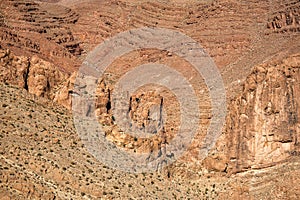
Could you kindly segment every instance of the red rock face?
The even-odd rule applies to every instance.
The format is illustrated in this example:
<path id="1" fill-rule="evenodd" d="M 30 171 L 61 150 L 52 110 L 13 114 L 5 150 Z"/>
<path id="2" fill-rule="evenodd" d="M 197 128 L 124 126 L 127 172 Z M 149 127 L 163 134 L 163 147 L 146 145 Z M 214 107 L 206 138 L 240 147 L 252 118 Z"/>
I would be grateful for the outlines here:
<path id="1" fill-rule="evenodd" d="M 16 85 L 27 90 L 30 93 L 35 95 L 39 97 L 44 97 L 48 99 L 53 100 L 56 92 L 62 83 L 66 80 L 67 76 L 60 71 L 52 64 L 41 59 L 36 56 L 30 58 L 23 56 L 16 56 L 8 50 L 1 50 L 0 55 L 1 53 L 1 64 L 0 71 L 1 69 L 0 81 L 6 83 Z"/>
<path id="2" fill-rule="evenodd" d="M 226 171 L 233 173 L 254 169 L 258 169 L 273 166 L 280 162 L 283 162 L 292 156 L 299 154 L 299 139 L 300 135 L 299 128 L 299 97 L 300 58 L 298 54 L 285 59 L 278 63 L 273 63 L 260 65 L 254 68 L 252 73 L 247 77 L 243 87 L 242 94 L 235 99 L 231 101 L 228 107 L 228 114 L 223 136 L 219 141 L 219 148 L 220 156 L 224 159 L 218 160 L 219 156 L 212 156 L 216 159 L 207 159 L 206 164 L 212 169 L 214 169 L 213 162 L 223 166 L 227 165 Z"/>
<path id="3" fill-rule="evenodd" d="M 155 136 L 151 139 L 139 139 L 125 133 L 115 124 L 112 109 L 112 94 L 116 81 L 129 70 L 139 65 L 151 62 L 169 65 L 181 73 L 195 87 L 201 110 L 199 129 L 188 151 L 183 157 L 164 171 L 166 179 L 182 177 L 192 180 L 206 177 L 208 183 L 210 176 L 216 182 L 220 181 L 219 187 L 228 187 L 225 191 L 218 190 L 220 200 L 230 197 L 234 199 L 292 198 L 299 199 L 298 169 L 297 159 L 300 154 L 300 48 L 299 44 L 300 20 L 300 2 L 292 0 L 286 1 L 279 0 L 265 1 L 256 0 L 244 1 L 225 0 L 215 1 L 142 1 L 120 0 L 115 1 L 101 0 L 80 1 L 74 0 L 44 0 L 40 1 L 22 0 L 1 0 L 0 8 L 0 82 L 17 86 L 38 97 L 42 97 L 71 109 L 73 90 L 78 68 L 89 51 L 104 40 L 124 31 L 145 26 L 162 27 L 179 31 L 191 37 L 200 43 L 213 59 L 222 74 L 227 91 L 228 103 L 228 112 L 222 134 L 215 147 L 204 161 L 199 160 L 199 150 L 212 117 L 211 108 L 211 101 L 204 81 L 186 61 L 168 52 L 150 49 L 136 51 L 116 60 L 108 69 L 97 88 L 96 114 L 100 123 L 106 127 L 106 138 L 124 151 L 139 152 L 152 152 L 169 142 L 174 136 L 179 125 L 179 106 L 175 96 L 165 89 L 161 89 L 162 94 L 148 88 L 142 88 L 132 95 L 128 109 L 128 115 L 140 130 L 153 132 Z M 59 147 L 60 140 L 71 148 L 80 146 L 69 141 L 68 134 L 75 134 L 71 120 L 67 121 L 68 129 L 61 121 L 66 119 L 62 117 L 57 121 L 54 113 L 48 124 L 55 123 L 55 128 L 39 124 L 35 130 L 36 136 L 35 141 L 39 141 L 38 137 L 47 138 L 51 134 L 55 136 L 47 148 L 57 145 L 58 149 L 64 153 L 57 162 L 65 164 L 69 151 Z M 82 177 L 78 180 L 63 170 L 50 166 L 51 174 L 39 166 L 46 162 L 41 160 L 37 166 L 31 163 L 32 168 L 48 178 L 53 175 L 54 182 L 62 188 L 68 185 L 64 180 L 72 183 L 71 187 L 76 199 L 80 199 L 82 194 L 78 194 L 77 189 L 98 198 L 106 197 L 105 188 L 97 189 L 101 182 L 97 186 L 81 186 Z M 13 182 L 5 172 L 1 181 L 12 183 L 14 188 L 31 197 L 42 198 L 42 193 L 47 190 L 33 180 L 17 183 Z M 7 131 L 1 144 L 10 144 L 14 139 L 10 132 L 9 126 L 2 123 L 0 129 Z M 0 111 L 4 113 L 15 113 L 19 106 L 10 111 L 9 95 L 2 95 L 5 102 Z M 87 166 L 94 169 L 95 165 L 84 157 L 79 157 L 80 170 L 85 171 Z M 14 133 L 31 140 L 33 133 L 13 127 Z M 208 198 L 205 191 L 198 193 L 196 187 L 186 184 L 193 189 L 191 199 L 196 198 L 203 193 L 200 199 Z M 161 115 L 157 116 L 157 110 L 164 110 L 169 118 L 165 122 Z M 81 149 L 71 150 L 75 157 L 86 150 Z M 15 92 L 20 90 L 3 87 L 3 92 Z M 53 134 L 43 133 L 47 129 L 56 130 Z M 152 179 L 144 178 L 150 189 Z M 52 199 L 58 194 L 53 192 L 46 197 Z M 292 184 L 284 185 L 286 177 Z M 13 159 L 0 148 L 3 155 Z M 275 188 L 269 187 L 270 178 Z M 129 180 L 139 181 L 123 174 Z M 142 191 L 146 189 L 136 185 L 137 189 Z M 280 191 L 285 191 L 287 195 L 282 197 Z M 27 155 L 32 163 L 36 159 Z M 189 190 L 182 190 L 188 196 Z M 211 198 L 218 197 L 212 192 Z M 171 193 L 177 189 L 170 187 Z M 129 196 L 116 196 L 125 199 Z M 102 176 L 100 169 L 96 174 Z M 131 190 L 123 186 L 126 192 Z M 15 116 L 15 124 L 19 123 Z M 12 143 L 12 150 L 16 144 Z M 206 183 L 200 186 L 206 187 Z M 223 176 L 228 175 L 228 179 Z"/>
<path id="4" fill-rule="evenodd" d="M 27 79 L 29 71 L 29 60 L 28 58 L 23 56 L 19 57 L 14 56 L 11 52 L 10 50 L 5 50 L 1 49 L 0 58 L 1 56 L 1 82 L 8 83 L 15 85 L 17 85 L 22 88 L 28 88 Z"/>
<path id="5" fill-rule="evenodd" d="M 223 71 L 225 82 L 231 85 L 242 73 L 237 73 L 235 77 L 225 75 L 229 72 L 225 66 L 244 53 L 248 52 L 252 42 L 257 40 L 252 38 L 258 27 L 254 28 L 255 23 L 268 24 L 267 30 L 261 29 L 270 35 L 277 33 L 282 34 L 284 27 L 298 27 L 298 3 L 291 2 L 290 6 L 284 7 L 280 10 L 276 7 L 276 12 L 282 14 L 275 14 L 268 18 L 265 13 L 260 12 L 264 9 L 271 9 L 269 4 L 253 1 L 248 6 L 242 3 L 221 1 L 210 4 L 199 3 L 194 6 L 187 5 L 183 6 L 173 2 L 175 6 L 171 7 L 163 3 L 145 2 L 140 5 L 124 1 L 115 1 L 108 4 L 104 1 L 97 7 L 98 2 L 82 3 L 60 2 L 65 5 L 16 1 L 3 1 L 0 6 L 8 8 L 2 11 L 0 21 L 2 32 L 2 48 L 8 47 L 19 53 L 40 55 L 42 59 L 35 57 L 17 57 L 3 51 L 2 66 L 2 81 L 11 83 L 27 89 L 32 94 L 53 99 L 70 109 L 72 88 L 76 74 L 69 79 L 62 73 L 74 70 L 74 63 L 82 52 L 78 40 L 87 46 L 86 51 L 111 35 L 123 30 L 146 25 L 156 25 L 162 27 L 177 29 L 191 36 L 202 43 L 220 67 L 225 67 Z M 247 78 L 243 92 L 243 96 L 238 98 L 229 107 L 229 115 L 232 120 L 227 122 L 226 132 L 235 132 L 237 138 L 242 134 L 246 134 L 248 139 L 265 128 L 265 133 L 260 133 L 265 139 L 260 138 L 248 142 L 250 146 L 263 146 L 262 141 L 273 141 L 285 143 L 282 148 L 290 149 L 291 138 L 296 129 L 284 135 L 278 136 L 278 132 L 282 132 L 285 127 L 290 127 L 293 119 L 297 115 L 287 114 L 291 108 L 294 113 L 298 103 L 289 103 L 295 97 L 291 95 L 293 87 L 288 82 L 288 78 L 277 71 L 270 71 L 269 66 L 256 67 L 258 75 L 252 75 Z M 104 92 L 100 93 L 97 112 L 101 114 L 110 113 L 107 104 L 111 101 L 109 87 L 102 87 Z M 144 109 L 132 111 L 132 116 L 140 116 L 135 120 L 142 123 Z M 276 151 L 272 145 L 261 151 L 273 152 L 281 161 L 282 153 Z M 272 89 L 274 84 L 263 86 L 267 81 L 278 81 L 278 89 Z M 141 55 L 141 63 L 158 59 Z M 152 16 L 149 11 L 156 11 L 162 9 L 161 16 Z M 233 18 L 237 20 L 230 29 L 228 27 Z M 266 155 L 258 153 L 256 159 L 265 158 Z M 237 67 L 233 68 L 233 72 L 243 72 Z M 158 53 L 154 55 L 163 60 L 163 56 Z M 120 9 L 119 14 L 111 11 L 115 9 Z M 53 62 L 55 66 L 42 60 L 43 59 Z M 275 1 L 274 6 L 280 6 L 280 2 Z M 206 122 L 202 125 L 207 126 L 209 117 L 208 110 L 208 116 Z M 231 12 L 233 8 L 239 8 L 235 13 Z M 273 130 L 266 130 L 267 126 L 272 126 Z M 280 96 L 284 96 L 284 100 L 278 100 Z M 240 14 L 248 17 L 246 21 Z M 52 51 L 58 48 L 62 49 L 57 52 Z M 232 156 L 231 160 L 237 159 L 236 156 Z M 249 151 L 256 151 L 251 147 Z M 274 32 L 269 34 L 268 29 Z M 275 94 L 269 98 L 270 93 Z M 257 9 L 255 13 L 250 11 Z M 289 102 L 288 105 L 281 102 Z M 64 6 L 69 5 L 72 9 Z M 244 114 L 241 109 L 246 110 Z M 205 30 L 200 27 L 207 27 Z M 84 8 L 88 12 L 83 12 Z M 222 33 L 217 30 L 222 29 Z M 221 19 L 222 23 L 217 21 Z"/>

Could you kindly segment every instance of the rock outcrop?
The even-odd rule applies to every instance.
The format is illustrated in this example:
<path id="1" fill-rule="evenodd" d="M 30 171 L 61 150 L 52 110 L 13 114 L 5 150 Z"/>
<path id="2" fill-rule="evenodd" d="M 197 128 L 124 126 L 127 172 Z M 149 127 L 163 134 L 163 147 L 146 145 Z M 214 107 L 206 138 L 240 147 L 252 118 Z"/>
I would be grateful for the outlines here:
<path id="1" fill-rule="evenodd" d="M 299 199 L 300 151 L 300 60 L 299 49 L 300 17 L 299 0 L 275 0 L 269 1 L 253 0 L 179 1 L 88 0 L 88 2 L 79 0 L 1 0 L 0 5 L 0 172 L 0 197 L 14 199 L 27 198 L 34 199 L 127 199 L 131 198 L 162 199 Z M 185 60 L 170 52 L 153 49 L 140 49 L 118 58 L 108 67 L 98 85 L 95 115 L 105 130 L 105 137 L 118 148 L 133 153 L 146 153 L 149 159 L 161 157 L 163 152 L 156 151 L 172 140 L 180 125 L 180 107 L 175 95 L 166 88 L 152 87 L 138 88 L 128 99 L 129 105 L 126 113 L 135 129 L 144 133 L 151 133 L 150 138 L 135 137 L 118 125 L 113 110 L 113 95 L 115 83 L 125 74 L 133 68 L 146 63 L 158 63 L 170 66 L 183 75 L 193 87 L 200 104 L 199 130 L 185 155 L 162 171 L 152 173 L 132 174 L 112 169 L 92 157 L 76 132 L 70 111 L 72 104 L 73 89 L 78 67 L 87 53 L 104 40 L 124 31 L 145 26 L 166 28 L 182 32 L 200 43 L 219 68 L 228 91 L 228 113 L 225 126 L 216 146 L 205 160 L 199 159 L 199 150 L 212 118 L 210 96 L 203 77 Z"/>
<path id="2" fill-rule="evenodd" d="M 100 82 L 96 92 L 97 93 L 96 108 L 95 114 L 97 115 L 100 124 L 104 125 L 106 138 L 111 141 L 119 147 L 125 150 L 143 153 L 151 153 L 158 149 L 171 138 L 164 137 L 165 133 L 163 125 L 163 118 L 162 114 L 163 104 L 163 97 L 153 91 L 141 91 L 136 94 L 134 94 L 130 97 L 129 106 L 127 110 L 127 116 L 131 121 L 131 125 L 127 124 L 130 129 L 124 130 L 125 127 L 120 127 L 115 121 L 115 116 L 113 112 L 112 97 L 113 87 L 107 79 L 102 79 Z M 137 130 L 146 134 L 152 134 L 147 138 L 142 138 L 136 137 L 130 134 L 132 132 L 136 132 Z"/>
<path id="3" fill-rule="evenodd" d="M 0 52 L 0 82 L 15 85 L 25 89 L 30 93 L 35 95 L 38 97 L 43 97 L 52 100 L 56 97 L 57 101 L 62 102 L 62 98 L 58 98 L 56 93 L 57 93 L 62 84 L 66 81 L 68 76 L 63 73 L 59 70 L 52 64 L 39 58 L 36 56 L 31 57 L 31 58 L 23 56 L 16 56 L 9 50 L 5 50 L 1 49 Z M 62 91 L 58 92 L 61 93 Z"/>
<path id="4" fill-rule="evenodd" d="M 299 155 L 300 147 L 299 139 L 300 137 L 300 123 L 299 119 L 300 113 L 300 55 L 298 54 L 278 62 L 268 63 L 260 65 L 254 68 L 252 73 L 247 78 L 244 84 L 242 93 L 229 104 L 227 117 L 224 135 L 220 138 L 217 153 L 206 160 L 206 165 L 211 169 L 219 171 L 225 170 L 230 173 L 234 173 L 254 169 L 258 169 L 272 166 L 285 161 L 290 157 L 294 155 Z"/>
<path id="5" fill-rule="evenodd" d="M 30 62 L 28 57 L 22 56 L 14 56 L 11 52 L 11 51 L 7 49 L 8 50 L 1 49 L 0 54 L 0 81 L 6 83 L 19 86 L 19 87 L 28 89 L 28 84 L 27 82 L 29 71 Z"/>
<path id="6" fill-rule="evenodd" d="M 73 89 L 75 81 L 77 74 L 77 72 L 75 72 L 70 75 L 72 76 L 67 76 L 67 77 L 59 87 L 56 92 L 54 97 L 53 101 L 58 103 L 58 104 L 62 105 L 66 108 L 70 110 L 71 110 L 72 105 L 72 101 Z"/>
<path id="7" fill-rule="evenodd" d="M 169 7 L 163 3 L 145 3 L 130 15 L 131 19 L 123 17 L 133 8 L 137 8 L 136 5 L 117 1 L 108 6 L 104 4 L 102 11 L 94 10 L 94 19 L 100 23 L 90 23 L 90 15 L 79 11 L 92 7 L 92 3 L 83 8 L 75 7 L 71 9 L 56 4 L 38 3 L 30 1 L 17 1 L 2 1 L 1 8 L 6 6 L 10 12 L 2 10 L 0 14 L 0 23 L 2 31 L 1 38 L 3 47 L 10 47 L 20 53 L 17 49 L 27 48 L 26 53 L 36 54 L 36 56 L 15 56 L 6 50 L 1 53 L 1 81 L 19 86 L 38 96 L 49 98 L 70 109 L 71 105 L 72 89 L 76 76 L 76 72 L 70 77 L 64 73 L 61 66 L 52 64 L 43 58 L 49 56 L 70 64 L 69 60 L 76 56 L 80 55 L 81 49 L 79 43 L 76 39 L 81 38 L 83 43 L 91 45 L 85 49 L 90 48 L 112 34 L 127 28 L 138 27 L 146 25 L 160 25 L 167 28 L 172 27 L 181 30 L 201 42 L 220 66 L 224 66 L 237 58 L 233 55 L 241 55 L 251 47 L 250 42 L 257 27 L 253 27 L 254 22 L 267 23 L 259 20 L 259 13 L 252 13 L 251 8 L 242 3 L 221 1 L 210 4 L 198 4 L 193 8 L 186 7 L 182 8 L 178 5 L 174 7 Z M 218 156 L 214 155 L 211 161 L 206 160 L 207 164 L 219 171 L 239 171 L 253 167 L 268 166 L 281 161 L 291 154 L 296 154 L 296 145 L 298 129 L 298 103 L 294 90 L 299 79 L 289 77 L 275 67 L 264 65 L 256 68 L 252 75 L 248 77 L 242 94 L 230 106 L 225 133 L 235 135 L 233 140 L 225 139 L 226 146 L 224 155 Z M 159 102 L 163 99 L 152 94 L 146 94 L 143 98 L 133 96 L 131 100 L 132 105 L 128 112 L 133 121 L 142 129 L 150 129 L 154 132 L 161 127 L 152 120 L 152 109 L 150 105 L 144 102 L 142 98 Z M 99 117 L 100 122 L 113 127 L 108 131 L 108 135 L 115 135 L 111 138 L 118 143 L 120 133 L 118 127 L 114 126 L 113 117 L 111 111 L 111 93 L 113 89 L 101 81 L 98 101 L 96 103 L 96 113 Z M 268 28 L 276 31 L 285 26 L 298 27 L 298 2 L 292 2 L 290 6 L 285 7 L 284 13 L 280 12 L 268 20 Z M 164 10 L 163 14 L 167 13 L 170 24 L 150 13 L 158 9 Z M 154 62 L 163 58 L 162 53 L 157 53 L 151 58 L 142 57 L 140 64 L 145 61 Z M 263 10 L 269 5 L 251 0 L 253 8 L 259 11 Z M 207 125 L 210 119 L 209 106 L 206 106 L 207 116 L 203 117 L 203 127 Z M 231 19 L 236 19 L 238 23 L 227 33 L 226 26 L 231 23 Z M 224 34 L 219 31 L 217 35 L 212 38 L 207 34 L 223 28 Z M 137 142 L 131 137 L 119 143 L 121 147 L 128 142 Z M 119 17 L 128 27 L 121 26 L 114 18 Z M 110 11 L 122 7 L 122 12 L 116 15 Z M 224 22 L 217 27 L 213 26 L 214 22 L 220 19 Z M 246 13 L 252 17 L 246 21 L 240 16 Z M 231 12 L 232 7 L 242 8 L 236 13 Z M 199 24 L 204 24 L 209 31 L 203 30 Z M 159 108 L 169 106 L 162 102 Z M 200 145 L 194 144 L 195 153 Z M 143 19 L 152 16 L 147 23 Z M 218 165 L 210 164 L 217 159 Z M 226 13 L 230 14 L 231 18 L 225 17 Z M 183 21 L 179 26 L 176 21 Z M 32 35 L 39 36 L 33 40 Z M 279 79 L 276 84 L 271 81 Z M 80 18 L 77 12 L 83 13 Z M 245 143 L 243 138 L 250 139 Z M 284 127 L 288 127 L 288 131 L 284 131 Z M 24 26 L 17 25 L 24 22 Z M 242 29 L 246 25 L 249 29 Z M 141 101 L 134 101 L 136 97 Z M 71 29 L 69 25 L 75 25 Z M 204 12 L 198 14 L 200 10 Z M 171 128 L 167 126 L 163 129 Z"/>

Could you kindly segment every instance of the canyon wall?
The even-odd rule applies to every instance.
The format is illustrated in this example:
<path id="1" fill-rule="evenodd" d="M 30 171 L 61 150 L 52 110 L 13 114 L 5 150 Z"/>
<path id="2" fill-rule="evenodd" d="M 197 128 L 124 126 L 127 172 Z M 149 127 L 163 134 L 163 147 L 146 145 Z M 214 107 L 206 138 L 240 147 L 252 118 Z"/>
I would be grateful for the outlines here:
<path id="1" fill-rule="evenodd" d="M 255 67 L 252 72 L 246 79 L 243 85 L 242 93 L 232 100 L 228 106 L 228 112 L 223 134 L 219 140 L 216 148 L 208 158 L 204 162 L 209 169 L 219 171 L 223 170 L 230 173 L 234 173 L 254 169 L 258 169 L 272 166 L 285 161 L 291 157 L 300 155 L 300 123 L 299 119 L 300 113 L 300 101 L 299 97 L 300 93 L 300 55 L 298 54 L 289 57 L 279 62 L 267 63 Z"/>
<path id="2" fill-rule="evenodd" d="M 100 43 L 103 39 L 125 28 L 114 20 L 120 17 L 129 28 L 157 24 L 163 27 L 179 29 L 201 42 L 219 66 L 230 69 L 228 65 L 247 53 L 249 49 L 260 43 L 251 43 L 256 40 L 258 29 L 269 37 L 294 36 L 299 30 L 299 2 L 293 1 L 282 7 L 282 2 L 276 1 L 274 11 L 265 22 L 265 14 L 258 15 L 270 5 L 253 0 L 249 5 L 242 2 L 228 1 L 217 1 L 210 5 L 198 4 L 194 8 L 175 6 L 174 8 L 163 3 L 150 3 L 140 6 L 134 4 L 117 1 L 108 6 L 104 3 L 102 13 L 96 9 L 92 17 L 81 10 L 92 9 L 93 3 L 77 9 L 83 16 L 79 16 L 73 9 L 54 4 L 35 3 L 31 1 L 10 1 L 6 0 L 0 3 L 0 27 L 2 31 L 0 35 L 1 44 L 0 57 L 0 81 L 9 84 L 16 85 L 39 97 L 44 97 L 71 109 L 72 88 L 76 77 L 76 65 L 82 51 L 78 38 L 87 46 L 85 50 L 91 49 L 96 43 Z M 291 156 L 299 155 L 299 95 L 299 54 L 285 58 L 279 61 L 256 65 L 244 82 L 242 91 L 232 96 L 228 108 L 228 114 L 223 134 L 219 140 L 217 147 L 204 162 L 204 166 L 210 170 L 235 173 L 253 168 L 261 168 L 271 166 L 283 161 Z M 113 118 L 111 110 L 111 93 L 114 88 L 106 84 L 103 79 L 99 87 L 96 113 L 101 123 L 112 126 L 108 133 L 111 139 L 122 146 L 131 143 L 130 148 L 141 144 L 133 138 L 121 139 L 118 127 L 113 126 Z M 143 95 L 135 94 L 131 100 L 132 106 L 129 110 L 131 118 L 143 129 L 150 128 L 144 126 L 152 123 L 152 105 L 143 100 L 151 100 L 161 108 L 175 109 L 177 105 L 173 102 L 168 105 L 167 101 L 162 97 L 150 92 Z M 144 62 L 158 62 L 162 60 L 175 57 L 159 52 L 150 56 L 145 54 L 141 51 L 138 59 L 134 57 L 117 64 L 121 66 L 140 64 Z M 203 105 L 205 112 L 201 119 L 204 133 L 211 117 L 209 102 Z M 149 15 L 149 11 L 154 12 L 159 8 L 169 15 L 171 23 L 156 16 L 145 22 Z M 234 82 L 237 76 L 247 76 L 241 65 L 241 70 L 237 67 L 235 71 L 241 73 L 230 73 L 231 78 L 223 77 L 229 82 Z M 176 127 L 178 120 L 174 118 L 168 126 L 164 126 L 161 131 L 167 133 L 172 132 L 170 127 Z M 201 135 L 192 146 L 195 155 L 201 145 Z M 115 15 L 112 10 L 122 7 L 122 12 Z M 135 10 L 132 14 L 132 19 L 126 18 L 131 9 Z M 232 24 L 232 18 L 238 21 L 229 29 L 225 28 Z M 260 29 L 253 24 L 265 24 L 264 28 Z M 181 161 L 196 161 L 188 156 Z M 241 8 L 236 13 L 231 12 L 233 7 Z M 275 55 L 273 51 L 266 50 L 268 56 Z M 245 21 L 242 14 L 252 17 Z M 267 41 L 259 45 L 270 47 Z M 182 62 L 181 72 L 187 71 Z M 159 128 L 158 124 L 153 124 L 154 131 Z M 177 21 L 184 21 L 181 25 L 177 25 Z M 222 18 L 222 23 L 214 23 Z M 252 12 L 255 8 L 259 13 Z M 12 49 L 15 54 L 6 49 Z M 252 60 L 244 59 L 246 63 Z M 173 61 L 167 64 L 175 65 Z M 187 76 L 195 73 L 191 71 Z"/>

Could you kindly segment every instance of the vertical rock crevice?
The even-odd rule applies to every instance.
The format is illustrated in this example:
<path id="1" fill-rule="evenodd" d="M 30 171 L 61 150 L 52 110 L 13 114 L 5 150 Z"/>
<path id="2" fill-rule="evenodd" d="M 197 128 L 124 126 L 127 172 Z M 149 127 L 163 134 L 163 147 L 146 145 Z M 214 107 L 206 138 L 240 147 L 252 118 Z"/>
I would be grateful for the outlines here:
<path id="1" fill-rule="evenodd" d="M 27 68 L 25 72 L 23 78 L 24 76 L 24 89 L 28 91 L 29 90 L 28 85 L 28 79 L 30 68 L 30 62 L 28 62 Z"/>

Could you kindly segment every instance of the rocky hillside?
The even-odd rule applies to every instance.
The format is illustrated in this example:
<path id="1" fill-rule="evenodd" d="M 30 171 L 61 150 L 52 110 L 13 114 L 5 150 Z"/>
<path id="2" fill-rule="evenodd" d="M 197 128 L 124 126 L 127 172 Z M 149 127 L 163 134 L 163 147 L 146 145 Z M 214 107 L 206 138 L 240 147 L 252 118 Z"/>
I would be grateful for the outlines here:
<path id="1" fill-rule="evenodd" d="M 69 111 L 58 105 L 52 103 L 42 98 L 37 99 L 35 95 L 28 95 L 27 91 L 19 88 L 0 84 L 1 113 L 0 156 L 0 196 L 4 199 L 93 199 L 101 198 L 106 199 L 134 199 L 139 198 L 154 199 L 158 197 L 163 198 L 174 198 L 189 199 L 216 197 L 227 187 L 225 184 L 226 179 L 220 178 L 213 180 L 209 178 L 194 180 L 182 180 L 175 177 L 168 176 L 167 172 L 159 173 L 154 173 L 132 174 L 114 170 L 107 167 L 98 161 L 86 150 L 74 128 L 72 117 Z"/>
<path id="2" fill-rule="evenodd" d="M 81 54 L 82 49 L 80 48 L 79 43 L 74 37 L 69 26 L 75 23 L 78 19 L 78 15 L 70 9 L 65 7 L 48 4 L 47 5 L 35 3 L 34 1 L 15 1 L 5 0 L 0 2 L 0 14 L 2 21 L 0 24 L 1 31 L 0 36 L 1 46 L 4 48 L 9 48 L 19 55 L 30 56 L 34 54 L 44 59 L 53 63 L 62 70 L 68 72 L 72 71 L 78 64 L 76 61 L 76 56 Z"/>
<path id="3" fill-rule="evenodd" d="M 255 169 L 250 169 L 246 172 L 228 176 L 213 172 L 194 172 L 185 169 L 185 179 L 182 175 L 174 173 L 171 168 L 160 172 L 153 173 L 131 174 L 118 171 L 108 168 L 93 157 L 87 151 L 74 129 L 72 117 L 68 110 L 45 99 L 30 95 L 26 90 L 11 86 L 0 84 L 1 113 L 0 156 L 0 196 L 4 199 L 126 199 L 137 199 L 141 198 L 150 199 L 162 198 L 171 199 L 225 199 L 229 197 L 233 199 L 298 199 L 300 188 L 298 183 L 300 172 L 300 160 L 296 154 L 281 164 L 261 170 Z M 186 168 L 182 165 L 175 168 Z"/>
<path id="4" fill-rule="evenodd" d="M 70 0 L 1 0 L 0 5 L 0 146 L 0 198 L 9 199 L 163 199 L 299 199 L 300 151 L 300 42 L 300 2 L 295 0 L 275 0 L 269 1 L 247 0 L 176 1 L 88 0 L 84 1 Z M 73 88 L 78 68 L 88 53 L 98 44 L 120 32 L 146 26 L 168 28 L 182 32 L 199 42 L 212 58 L 222 75 L 227 92 L 227 115 L 223 131 L 216 145 L 205 160 L 198 154 L 212 117 L 211 102 L 205 81 L 187 61 L 169 52 L 156 49 L 143 49 L 131 52 L 115 60 L 99 80 L 95 113 L 100 123 L 106 127 L 105 138 L 125 151 L 151 153 L 174 138 L 180 122 L 179 104 L 175 95 L 166 88 L 149 85 L 138 89 L 129 99 L 128 115 L 141 131 L 156 134 L 151 139 L 137 138 L 119 129 L 115 122 L 112 109 L 112 95 L 116 84 L 124 74 L 137 66 L 148 63 L 165 64 L 181 73 L 195 89 L 200 111 L 199 128 L 186 154 L 173 164 L 156 173 L 131 174 L 113 170 L 96 160 L 86 149 L 75 130 L 71 111 Z M 164 111 L 168 117 L 165 121 L 162 112 L 157 116 L 157 110 Z"/>

